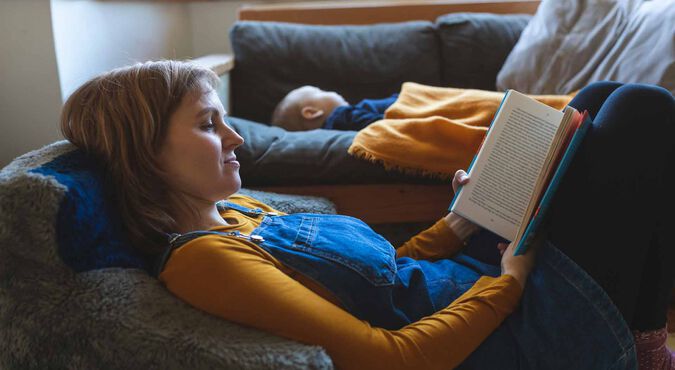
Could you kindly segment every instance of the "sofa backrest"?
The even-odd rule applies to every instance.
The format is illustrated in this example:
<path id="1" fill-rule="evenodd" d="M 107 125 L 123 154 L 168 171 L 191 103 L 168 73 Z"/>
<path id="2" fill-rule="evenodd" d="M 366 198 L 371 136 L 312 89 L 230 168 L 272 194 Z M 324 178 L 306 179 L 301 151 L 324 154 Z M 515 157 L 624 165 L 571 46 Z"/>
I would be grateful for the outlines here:
<path id="1" fill-rule="evenodd" d="M 436 23 L 423 21 L 354 26 L 323 26 L 270 22 L 245 21 L 236 23 L 230 31 L 231 44 L 235 55 L 235 66 L 231 78 L 232 115 L 268 124 L 273 108 L 290 90 L 303 85 L 311 85 L 339 93 L 352 103 L 368 98 L 374 99 L 387 97 L 400 90 L 401 84 L 409 81 L 435 86 L 467 87 L 494 90 L 497 73 L 531 15 L 500 15 L 481 13 L 454 13 L 439 18 Z"/>
<path id="2" fill-rule="evenodd" d="M 469 88 L 496 91 L 496 77 L 508 55 L 517 42 L 522 31 L 528 23 L 532 16 L 528 14 L 514 14 L 502 15 L 486 13 L 454 13 L 439 17 L 436 22 L 442 60 L 441 65 L 441 86 L 463 88 Z"/>
<path id="3" fill-rule="evenodd" d="M 311 85 L 342 94 L 349 102 L 356 102 L 365 98 L 384 98 L 399 90 L 404 81 L 414 81 L 434 85 L 440 83 L 440 54 L 434 26 L 431 22 L 411 22 L 362 26 L 318 26 L 271 22 L 236 22 L 230 33 L 235 59 L 235 67 L 232 73 L 232 115 L 260 122 L 269 122 L 274 107 L 290 90 L 303 85 Z"/>

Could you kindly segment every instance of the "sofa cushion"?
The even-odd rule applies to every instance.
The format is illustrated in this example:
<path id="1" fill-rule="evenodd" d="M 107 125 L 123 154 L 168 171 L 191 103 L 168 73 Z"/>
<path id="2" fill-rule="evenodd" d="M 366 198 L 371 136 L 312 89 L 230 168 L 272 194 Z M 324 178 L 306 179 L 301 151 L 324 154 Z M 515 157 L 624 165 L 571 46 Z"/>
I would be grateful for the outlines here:
<path id="1" fill-rule="evenodd" d="M 492 91 L 496 89 L 496 77 L 504 61 L 519 38 L 522 31 L 528 23 L 532 16 L 525 14 L 500 15 L 485 13 L 453 13 L 439 17 L 436 22 L 439 36 L 442 61 L 441 69 L 443 86 L 480 89 Z"/>
<path id="2" fill-rule="evenodd" d="M 232 73 L 232 115 L 268 124 L 273 108 L 290 90 L 303 85 L 313 85 L 323 89 L 338 92 L 349 102 L 355 103 L 365 98 L 384 98 L 398 91 L 403 82 L 410 81 L 433 85 L 440 84 L 440 55 L 434 25 L 426 21 L 358 26 L 322 26 L 267 22 L 242 21 L 235 24 L 230 32 L 231 43 L 235 56 L 235 67 Z"/>
<path id="3" fill-rule="evenodd" d="M 383 165 L 351 156 L 347 152 L 357 131 L 317 130 L 290 132 L 280 128 L 230 116 L 229 123 L 246 141 L 235 152 L 241 165 L 240 171 L 243 187 L 285 185 L 290 186 L 324 184 L 362 184 L 395 183 L 437 184 L 447 182 L 434 178 L 385 170 Z"/>
<path id="4" fill-rule="evenodd" d="M 260 369 L 332 369 L 331 360 L 321 347 L 305 345 L 247 327 L 238 325 L 197 310 L 175 297 L 143 268 L 144 264 L 124 246 L 126 239 L 113 233 L 120 231 L 119 225 L 113 227 L 108 221 L 116 217 L 106 197 L 105 181 L 98 176 L 96 163 L 83 158 L 70 143 L 62 141 L 19 157 L 0 172 L 0 308 L 0 368 L 167 368 L 211 369 L 216 368 Z M 253 197 L 258 196 L 283 211 L 307 211 L 307 197 L 283 196 L 253 192 Z M 64 251 L 82 255 L 62 258 Z M 69 241 L 78 245 L 58 245 Z M 331 203 L 324 200 L 321 204 L 327 207 Z M 67 238 L 59 237 L 64 233 L 72 235 Z M 334 212 L 333 206 L 324 209 Z M 274 205 L 271 198 L 280 201 Z"/>
<path id="5" fill-rule="evenodd" d="M 675 7 L 672 0 L 619 0 L 597 1 L 574 0 L 570 1 L 545 0 L 540 5 L 534 17 L 523 32 L 522 36 L 507 59 L 498 76 L 498 87 L 502 89 L 511 88 L 530 94 L 565 94 L 579 89 L 592 82 L 604 80 L 657 84 L 675 93 L 675 44 L 672 39 L 675 34 Z"/>

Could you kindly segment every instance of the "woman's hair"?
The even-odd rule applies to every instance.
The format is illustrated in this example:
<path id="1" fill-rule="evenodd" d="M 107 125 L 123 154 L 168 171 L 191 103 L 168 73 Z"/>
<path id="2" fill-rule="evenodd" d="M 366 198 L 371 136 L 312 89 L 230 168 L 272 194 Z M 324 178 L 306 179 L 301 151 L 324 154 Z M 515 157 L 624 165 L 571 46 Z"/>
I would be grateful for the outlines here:
<path id="1" fill-rule="evenodd" d="M 135 247 L 147 254 L 158 254 L 167 243 L 165 234 L 176 231 L 176 222 L 170 211 L 170 195 L 164 171 L 159 167 L 158 156 L 166 136 L 171 115 L 175 112 L 186 94 L 202 90 L 206 87 L 216 88 L 218 81 L 217 75 L 210 70 L 193 63 L 166 60 L 140 63 L 131 66 L 115 69 L 92 79 L 82 85 L 68 98 L 61 112 L 60 127 L 65 138 L 88 154 L 102 162 L 125 226 Z M 171 197 L 172 201 L 182 202 L 182 208 L 195 211 L 179 198 Z"/>

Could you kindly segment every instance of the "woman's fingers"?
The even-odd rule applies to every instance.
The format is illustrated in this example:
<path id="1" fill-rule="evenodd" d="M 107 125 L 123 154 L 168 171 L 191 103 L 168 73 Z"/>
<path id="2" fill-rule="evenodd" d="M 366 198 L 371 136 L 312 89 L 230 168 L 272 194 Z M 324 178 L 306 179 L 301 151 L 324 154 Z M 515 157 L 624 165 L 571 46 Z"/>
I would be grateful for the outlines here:
<path id="1" fill-rule="evenodd" d="M 461 170 L 456 171 L 455 175 L 454 175 L 452 183 L 453 191 L 456 193 L 460 185 L 464 185 L 465 184 L 469 181 L 469 177 L 465 171 L 460 169 Z"/>
<path id="2" fill-rule="evenodd" d="M 500 255 L 503 255 L 505 251 L 508 247 L 508 244 L 504 243 L 498 243 L 497 246 L 500 252 Z"/>

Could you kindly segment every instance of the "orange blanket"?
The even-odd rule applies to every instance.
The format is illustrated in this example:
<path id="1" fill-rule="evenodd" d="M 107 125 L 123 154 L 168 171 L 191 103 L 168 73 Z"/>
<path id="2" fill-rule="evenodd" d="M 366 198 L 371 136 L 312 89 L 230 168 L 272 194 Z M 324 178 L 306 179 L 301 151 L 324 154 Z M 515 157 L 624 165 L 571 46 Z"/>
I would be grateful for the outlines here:
<path id="1" fill-rule="evenodd" d="M 383 119 L 373 123 L 358 133 L 347 152 L 352 155 L 383 164 L 386 168 L 450 179 L 458 169 L 466 169 L 477 151 L 505 93 L 480 90 L 432 87 L 409 82 L 403 84 L 399 97 L 393 105 L 388 108 Z M 572 99 L 572 95 L 530 95 L 535 99 L 557 109 L 563 109 Z"/>

